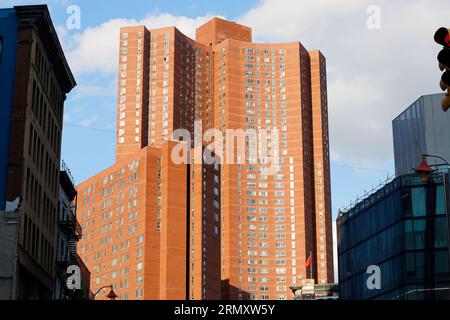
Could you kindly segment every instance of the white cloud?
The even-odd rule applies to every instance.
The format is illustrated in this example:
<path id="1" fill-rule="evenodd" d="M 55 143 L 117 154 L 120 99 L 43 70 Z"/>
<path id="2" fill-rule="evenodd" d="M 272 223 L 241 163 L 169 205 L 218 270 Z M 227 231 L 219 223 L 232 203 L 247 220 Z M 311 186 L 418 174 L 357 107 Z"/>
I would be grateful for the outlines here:
<path id="1" fill-rule="evenodd" d="M 76 99 L 91 97 L 108 97 L 116 93 L 117 87 L 117 81 L 112 81 L 111 83 L 104 86 L 99 85 L 81 84 L 77 85 L 77 86 L 72 94 L 71 98 L 75 100 Z"/>
<path id="2" fill-rule="evenodd" d="M 98 117 L 98 115 L 94 115 L 94 116 L 88 118 L 81 121 L 79 125 L 85 127 L 90 127 L 97 121 Z"/>
<path id="3" fill-rule="evenodd" d="M 421 95 L 440 91 L 437 85 L 439 74 L 436 65 L 436 57 L 439 47 L 433 43 L 433 33 L 439 26 L 447 24 L 448 18 L 445 10 L 446 0 L 427 1 L 423 0 L 408 1 L 404 0 L 391 1 L 385 0 L 318 0 L 314 1 L 298 0 L 263 0 L 258 5 L 236 20 L 253 28 L 256 42 L 289 42 L 299 40 L 309 49 L 320 49 L 327 58 L 329 98 L 331 151 L 332 159 L 346 164 L 383 169 L 392 158 L 391 120 Z M 78 79 L 80 75 L 111 77 L 117 74 L 119 30 L 122 25 L 146 25 L 149 29 L 173 25 L 190 37 L 194 38 L 196 28 L 214 16 L 208 15 L 192 18 L 163 13 L 152 13 L 141 20 L 125 19 L 113 19 L 75 34 L 59 27 L 58 32 L 62 40 L 71 67 Z M 371 5 L 378 5 L 381 10 L 381 30 L 370 30 L 365 26 L 368 18 L 366 10 Z M 103 94 L 107 92 L 96 86 L 86 86 L 79 89 L 77 96 Z M 116 94 L 114 83 L 114 91 L 110 85 L 105 90 L 111 87 L 111 96 Z"/>
<path id="4" fill-rule="evenodd" d="M 325 1 L 321 0 L 312 1 L 300 0 L 263 0 L 256 8 L 252 9 L 239 19 L 239 22 L 252 27 L 255 32 L 255 40 L 262 40 L 272 39 L 278 41 L 295 41 L 300 34 L 322 34 L 326 33 L 331 21 L 335 21 L 342 18 L 355 13 L 363 1 L 359 0 L 329 0 Z"/>
<path id="5" fill-rule="evenodd" d="M 162 13 L 157 15 L 148 15 L 143 20 L 125 19 L 113 19 L 105 22 L 97 26 L 87 28 L 80 33 L 73 34 L 69 32 L 63 27 L 57 27 L 58 33 L 63 43 L 69 63 L 73 72 L 77 75 L 85 73 L 99 73 L 114 74 L 117 72 L 118 60 L 119 36 L 120 28 L 124 26 L 143 25 L 150 29 L 155 28 L 171 26 L 175 26 L 188 36 L 195 38 L 195 28 L 211 19 L 214 15 L 208 15 L 195 18 L 190 18 L 182 16 L 176 16 L 166 13 Z"/>
<path id="6" fill-rule="evenodd" d="M 429 1 L 421 0 L 410 1 L 364 0 L 317 0 L 313 1 L 297 0 L 265 0 L 237 20 L 253 28 L 255 41 L 288 42 L 299 40 L 309 49 L 320 49 L 327 58 L 330 120 L 331 152 L 334 160 L 354 165 L 383 168 L 392 158 L 391 120 L 421 95 L 438 92 L 439 73 L 436 66 L 436 57 L 439 47 L 433 43 L 433 34 L 438 27 L 448 24 L 448 10 L 443 10 L 448 6 L 448 1 L 442 0 Z M 365 26 L 368 18 L 366 11 L 370 5 L 378 5 L 381 10 L 381 30 L 370 30 Z"/>
<path id="7" fill-rule="evenodd" d="M 68 122 L 70 122 L 72 119 L 72 115 L 70 114 L 66 111 L 65 110 L 63 118 L 65 123 Z"/>

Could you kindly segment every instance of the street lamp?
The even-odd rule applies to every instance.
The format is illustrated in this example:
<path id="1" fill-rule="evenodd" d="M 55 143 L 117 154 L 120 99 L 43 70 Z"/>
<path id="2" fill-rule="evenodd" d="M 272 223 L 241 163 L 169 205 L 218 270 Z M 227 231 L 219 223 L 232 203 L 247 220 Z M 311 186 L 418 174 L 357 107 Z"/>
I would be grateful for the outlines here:
<path id="1" fill-rule="evenodd" d="M 427 161 L 427 158 L 437 158 L 441 160 L 446 164 L 444 165 L 450 166 L 449 162 L 441 156 L 428 154 L 424 153 L 423 155 L 422 153 L 422 161 L 418 168 L 417 166 L 414 170 L 415 172 L 424 183 L 427 182 L 435 170 L 431 168 Z"/>
<path id="2" fill-rule="evenodd" d="M 294 298 L 294 300 L 303 300 L 302 289 L 302 287 L 293 286 L 291 287 L 290 288 L 293 294 Z"/>
<path id="3" fill-rule="evenodd" d="M 416 168 L 414 170 L 416 174 L 424 183 L 427 182 L 435 170 L 430 167 L 427 162 L 427 157 L 423 155 L 421 164 Z"/>
<path id="4" fill-rule="evenodd" d="M 425 251 L 424 281 L 427 288 L 435 288 L 435 237 L 436 227 L 435 222 L 437 221 L 435 216 L 436 214 L 436 184 L 434 180 L 430 178 L 435 170 L 427 162 L 427 158 L 431 157 L 439 159 L 444 162 L 446 166 L 450 166 L 447 160 L 440 156 L 423 153 L 422 156 L 422 161 L 418 168 L 414 169 L 415 172 L 426 186 L 426 193 L 425 198 L 426 208 Z M 435 291 L 431 290 L 429 297 L 427 294 L 427 299 L 435 300 Z M 444 181 L 445 186 L 445 174 L 443 173 Z M 448 225 L 448 212 L 447 214 L 447 227 Z"/>
<path id="5" fill-rule="evenodd" d="M 113 285 L 108 285 L 110 286 L 106 286 L 102 287 L 96 291 L 94 295 L 93 296 L 95 300 L 95 298 L 101 290 L 108 288 L 110 288 L 110 292 L 108 293 L 106 297 L 111 300 L 115 300 L 117 297 L 117 296 L 113 289 Z"/>

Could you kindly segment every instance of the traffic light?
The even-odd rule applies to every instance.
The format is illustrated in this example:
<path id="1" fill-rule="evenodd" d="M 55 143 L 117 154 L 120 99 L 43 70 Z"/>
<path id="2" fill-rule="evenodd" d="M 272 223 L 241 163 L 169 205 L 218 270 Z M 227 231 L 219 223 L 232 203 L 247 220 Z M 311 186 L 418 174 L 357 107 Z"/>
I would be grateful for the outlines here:
<path id="1" fill-rule="evenodd" d="M 450 29 L 442 27 L 437 30 L 435 34 L 434 39 L 437 43 L 443 46 L 443 49 L 439 52 L 438 57 L 439 65 L 439 69 L 444 72 L 441 78 L 440 85 L 441 89 L 447 92 L 442 102 L 442 107 L 445 112 L 450 108 Z"/>

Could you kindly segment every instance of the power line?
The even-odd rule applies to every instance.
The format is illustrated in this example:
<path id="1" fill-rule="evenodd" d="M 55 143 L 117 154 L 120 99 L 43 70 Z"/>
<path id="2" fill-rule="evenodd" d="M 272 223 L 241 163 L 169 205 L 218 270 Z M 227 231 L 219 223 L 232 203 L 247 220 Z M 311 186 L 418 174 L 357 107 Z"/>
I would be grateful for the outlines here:
<path id="1" fill-rule="evenodd" d="M 370 171 L 381 172 L 388 173 L 388 171 L 386 170 L 370 168 L 358 167 L 348 165 L 336 164 L 332 163 L 331 166 L 340 167 L 342 167 L 354 169 L 366 171 Z"/>
<path id="2" fill-rule="evenodd" d="M 78 128 L 91 130 L 108 133 L 115 134 L 116 134 L 116 130 L 111 130 L 93 127 L 89 126 L 85 126 L 68 123 L 64 123 L 65 126 L 74 127 Z M 367 171 L 382 172 L 387 173 L 388 171 L 380 169 L 362 167 L 358 167 L 354 166 L 339 164 L 331 163 L 331 166 L 336 167 L 340 167 L 349 168 L 357 170 Z"/>
<path id="3" fill-rule="evenodd" d="M 64 126 L 74 127 L 79 128 L 86 129 L 103 132 L 114 134 L 116 134 L 116 132 L 115 130 L 111 130 L 99 128 L 87 126 L 78 125 L 69 123 L 67 123 L 65 121 Z"/>

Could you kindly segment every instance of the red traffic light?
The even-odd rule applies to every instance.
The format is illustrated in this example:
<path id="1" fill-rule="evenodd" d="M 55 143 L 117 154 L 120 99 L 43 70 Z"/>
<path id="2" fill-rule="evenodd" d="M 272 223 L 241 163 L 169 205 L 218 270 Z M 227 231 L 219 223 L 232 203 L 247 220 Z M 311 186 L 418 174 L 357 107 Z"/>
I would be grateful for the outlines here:
<path id="1" fill-rule="evenodd" d="M 450 86 L 450 71 L 447 71 L 442 75 L 440 85 L 442 90 L 447 90 L 446 94 L 443 100 L 442 101 L 442 107 L 445 112 L 449 109 L 450 109 L 450 90 L 449 92 Z"/>
<path id="2" fill-rule="evenodd" d="M 446 48 L 442 50 L 439 53 L 437 58 L 439 62 L 441 71 L 442 71 L 446 68 L 450 68 L 450 49 Z"/>
<path id="3" fill-rule="evenodd" d="M 443 91 L 447 90 L 450 86 L 450 71 L 445 71 L 447 72 L 444 72 L 441 78 L 441 82 L 440 84 L 441 88 Z"/>
<path id="4" fill-rule="evenodd" d="M 435 34 L 434 39 L 437 43 L 447 48 L 450 48 L 450 31 L 448 28 L 442 27 L 438 29 Z"/>
<path id="5" fill-rule="evenodd" d="M 445 112 L 450 108 L 450 96 L 448 92 L 444 97 L 444 99 L 443 99 L 441 104 L 442 108 Z"/>
<path id="6" fill-rule="evenodd" d="M 441 71 L 445 71 L 441 78 L 440 86 L 443 91 L 447 91 L 445 96 L 442 102 L 442 108 L 446 113 L 450 108 L 450 29 L 444 27 L 440 27 L 436 32 L 434 36 L 434 40 L 445 48 L 438 54 L 439 68 Z"/>

